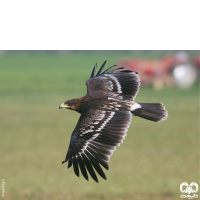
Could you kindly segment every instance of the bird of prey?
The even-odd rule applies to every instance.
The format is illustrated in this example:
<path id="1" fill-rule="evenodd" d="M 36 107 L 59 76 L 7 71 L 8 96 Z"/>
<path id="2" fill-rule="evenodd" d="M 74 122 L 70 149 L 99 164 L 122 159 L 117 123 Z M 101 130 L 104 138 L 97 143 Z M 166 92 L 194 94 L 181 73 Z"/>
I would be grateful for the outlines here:
<path id="1" fill-rule="evenodd" d="M 138 116 L 145 119 L 157 122 L 167 119 L 167 112 L 161 103 L 135 103 L 134 100 L 140 87 L 140 79 L 138 73 L 128 70 L 124 70 L 123 67 L 115 69 L 115 65 L 103 71 L 106 61 L 105 61 L 95 76 L 97 64 L 94 67 L 90 79 L 86 81 L 87 89 L 87 95 L 79 98 L 66 101 L 59 106 L 59 108 L 65 108 L 76 111 L 81 114 L 78 122 L 72 134 L 68 150 L 65 159 L 62 163 L 68 162 L 68 169 L 73 165 L 75 174 L 79 177 L 79 168 L 86 180 L 88 180 L 88 172 L 97 183 L 98 179 L 96 175 L 95 170 L 102 178 L 106 180 L 106 177 L 102 169 L 102 165 L 105 169 L 109 170 L 108 162 L 113 153 L 116 149 L 123 141 L 125 137 L 133 116 Z"/>

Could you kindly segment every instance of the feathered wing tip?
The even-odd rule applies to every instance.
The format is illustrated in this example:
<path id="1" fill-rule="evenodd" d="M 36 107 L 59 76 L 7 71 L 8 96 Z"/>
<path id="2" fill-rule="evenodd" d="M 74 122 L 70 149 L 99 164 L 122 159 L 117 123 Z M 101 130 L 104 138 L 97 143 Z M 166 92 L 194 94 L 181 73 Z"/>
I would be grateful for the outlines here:
<path id="1" fill-rule="evenodd" d="M 63 164 L 69 160 L 67 159 L 66 158 L 63 162 L 62 160 L 62 164 Z"/>
<path id="2" fill-rule="evenodd" d="M 120 69 L 124 69 L 124 67 L 119 67 L 121 68 L 114 69 L 108 72 L 109 73 L 111 73 L 115 71 Z M 116 66 L 118 65 L 113 65 Z M 122 72 L 124 71 L 119 71 Z M 131 70 L 131 72 L 132 72 L 132 71 Z"/>
<path id="3" fill-rule="evenodd" d="M 122 67 L 115 69 L 111 70 L 112 68 L 117 66 L 118 65 L 114 65 L 110 67 L 103 72 L 102 71 L 107 61 L 107 59 L 102 65 L 98 72 L 97 73 L 95 77 L 95 74 L 97 66 L 97 62 L 95 65 L 91 74 L 90 78 L 96 77 L 97 76 L 101 74 L 111 73 L 115 71 L 120 69 L 124 69 L 124 67 Z M 129 70 L 123 70 L 119 72 L 126 72 L 124 73 L 129 72 L 133 72 Z"/>
<path id="4" fill-rule="evenodd" d="M 68 167 L 66 168 L 69 168 L 73 166 L 74 171 L 77 177 L 78 175 L 78 178 L 80 174 L 79 172 L 79 168 L 82 173 L 83 177 L 88 181 L 89 181 L 88 174 L 89 173 L 94 180 L 95 181 L 98 183 L 98 179 L 96 175 L 95 170 L 103 179 L 107 180 L 106 176 L 101 167 L 100 164 L 106 169 L 108 170 L 109 168 L 108 163 L 102 160 L 99 162 L 98 163 L 90 153 L 86 152 L 85 154 L 79 155 L 79 156 L 75 158 L 71 158 L 66 160 L 62 162 L 62 164 L 68 161 Z"/>
<path id="5" fill-rule="evenodd" d="M 110 67 L 101 74 L 104 74 L 114 67 L 118 65 L 114 65 Z"/>
<path id="6" fill-rule="evenodd" d="M 97 62 L 94 67 L 90 78 L 93 78 L 95 74 L 97 66 Z"/>
<path id="7" fill-rule="evenodd" d="M 96 63 L 91 74 L 91 77 L 90 78 L 96 77 L 95 76 L 97 66 L 97 63 Z M 97 74 L 96 75 L 96 76 L 100 74 L 104 67 L 107 61 L 107 59 L 102 65 Z M 106 71 L 107 71 L 107 70 L 106 69 Z"/>
<path id="8" fill-rule="evenodd" d="M 62 161 L 62 165 L 63 164 L 69 160 L 70 160 L 68 157 L 68 153 L 67 153 L 64 161 Z"/>
<path id="9" fill-rule="evenodd" d="M 100 74 L 101 74 L 101 72 L 103 69 L 107 61 L 107 59 L 102 65 L 98 72 L 96 76 Z"/>

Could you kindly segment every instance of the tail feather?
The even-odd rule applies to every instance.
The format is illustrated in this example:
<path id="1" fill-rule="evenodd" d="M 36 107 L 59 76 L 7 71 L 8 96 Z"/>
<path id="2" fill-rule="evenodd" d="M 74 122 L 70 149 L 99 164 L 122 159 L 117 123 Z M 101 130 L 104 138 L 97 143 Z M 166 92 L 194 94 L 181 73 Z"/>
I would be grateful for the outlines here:
<path id="1" fill-rule="evenodd" d="M 162 103 L 137 103 L 133 105 L 133 108 L 131 112 L 133 115 L 138 116 L 145 119 L 157 122 L 163 121 L 163 120 L 167 119 L 168 114 Z"/>

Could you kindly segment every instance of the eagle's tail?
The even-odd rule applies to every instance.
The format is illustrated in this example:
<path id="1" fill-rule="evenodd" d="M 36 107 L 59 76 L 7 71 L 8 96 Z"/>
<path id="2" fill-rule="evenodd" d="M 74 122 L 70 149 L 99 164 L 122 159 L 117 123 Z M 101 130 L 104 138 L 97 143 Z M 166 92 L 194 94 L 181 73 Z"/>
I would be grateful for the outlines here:
<path id="1" fill-rule="evenodd" d="M 143 118 L 146 119 L 157 122 L 163 121 L 163 120 L 167 119 L 168 113 L 164 107 L 162 103 L 135 103 L 132 107 L 131 112 L 134 116 L 138 116 Z"/>

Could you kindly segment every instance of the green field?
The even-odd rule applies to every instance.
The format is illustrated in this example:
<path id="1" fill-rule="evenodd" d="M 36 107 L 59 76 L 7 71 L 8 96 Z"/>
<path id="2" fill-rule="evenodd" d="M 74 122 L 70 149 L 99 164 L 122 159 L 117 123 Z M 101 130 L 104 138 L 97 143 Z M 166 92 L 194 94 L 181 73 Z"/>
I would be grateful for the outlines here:
<path id="1" fill-rule="evenodd" d="M 67 169 L 67 164 L 61 164 L 65 157 L 68 148 L 70 136 L 79 118 L 79 114 L 69 110 L 58 108 L 61 103 L 68 99 L 80 97 L 86 94 L 85 81 L 89 78 L 93 66 L 97 62 L 99 67 L 107 59 L 107 67 L 117 63 L 122 58 L 133 56 L 124 54 L 103 52 L 96 54 L 83 54 L 79 53 L 71 54 L 6 54 L 0 56 L 0 153 L 1 157 L 0 172 L 0 178 L 5 180 L 5 196 L 1 199 L 11 199 L 20 200 L 47 199 L 51 200 L 60 199 L 75 200 L 79 199 L 100 200 L 108 200 L 149 199 L 153 200 L 168 199 L 181 199 L 180 184 L 184 182 L 195 182 L 199 184 L 199 86 L 198 82 L 190 89 L 167 88 L 158 91 L 148 87 L 141 87 L 136 100 L 138 102 L 163 102 L 169 113 L 168 120 L 158 123 L 151 122 L 134 116 L 128 133 L 123 143 L 114 153 L 109 163 L 110 170 L 105 172 L 107 177 L 106 181 L 99 177 L 99 183 L 94 182 L 91 177 L 88 183 L 83 177 L 76 177 L 72 168 Z"/>

